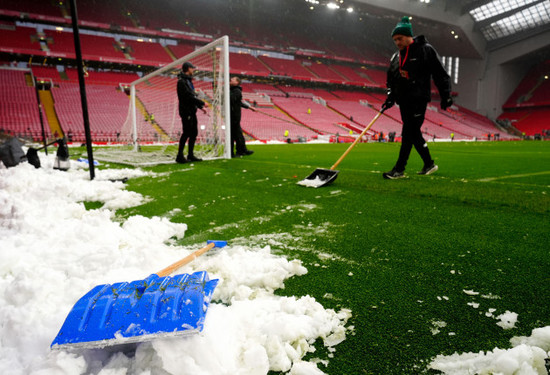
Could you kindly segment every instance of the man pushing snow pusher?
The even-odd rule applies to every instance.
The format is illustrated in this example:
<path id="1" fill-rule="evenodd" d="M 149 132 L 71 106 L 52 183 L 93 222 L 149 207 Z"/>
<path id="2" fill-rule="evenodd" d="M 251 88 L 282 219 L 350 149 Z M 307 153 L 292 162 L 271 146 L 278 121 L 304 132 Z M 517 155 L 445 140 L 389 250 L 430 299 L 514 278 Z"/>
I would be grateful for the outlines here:
<path id="1" fill-rule="evenodd" d="M 443 66 L 436 51 L 422 35 L 414 37 L 409 17 L 403 17 L 392 32 L 392 38 L 399 51 L 393 55 L 387 75 L 387 98 L 381 109 L 386 110 L 398 103 L 403 124 L 402 131 L 402 142 L 397 162 L 391 171 L 383 173 L 383 177 L 387 179 L 397 179 L 405 177 L 404 172 L 413 145 L 424 162 L 424 167 L 417 173 L 425 176 L 437 171 L 438 167 L 431 157 L 427 144 L 422 135 L 421 128 L 424 121 L 427 105 L 431 100 L 431 80 L 432 76 L 439 93 L 441 109 L 445 110 L 452 105 L 450 77 Z"/>

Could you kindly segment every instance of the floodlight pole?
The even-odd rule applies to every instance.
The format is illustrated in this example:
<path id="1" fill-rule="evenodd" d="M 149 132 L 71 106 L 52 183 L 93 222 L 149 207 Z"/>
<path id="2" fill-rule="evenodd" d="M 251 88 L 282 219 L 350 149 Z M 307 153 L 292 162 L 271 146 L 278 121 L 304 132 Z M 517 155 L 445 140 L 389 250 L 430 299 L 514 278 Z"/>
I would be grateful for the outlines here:
<path id="1" fill-rule="evenodd" d="M 81 101 L 85 132 L 87 150 L 90 175 L 90 179 L 93 180 L 95 176 L 95 172 L 93 156 L 92 143 L 90 129 L 86 94 L 84 76 L 83 64 L 80 41 L 78 23 L 76 4 L 76 0 L 70 0 L 71 10 L 71 15 L 75 48 L 75 52 L 77 61 L 78 74 L 80 90 Z"/>

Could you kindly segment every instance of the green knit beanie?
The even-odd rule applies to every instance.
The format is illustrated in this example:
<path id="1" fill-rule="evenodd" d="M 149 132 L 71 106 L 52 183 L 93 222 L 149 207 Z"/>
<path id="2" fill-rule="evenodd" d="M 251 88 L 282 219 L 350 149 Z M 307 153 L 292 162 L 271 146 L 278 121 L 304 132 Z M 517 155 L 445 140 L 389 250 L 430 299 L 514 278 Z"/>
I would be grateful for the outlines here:
<path id="1" fill-rule="evenodd" d="M 410 36 L 411 38 L 413 35 L 412 26 L 410 22 L 410 20 L 408 16 L 404 16 L 401 20 L 396 26 L 393 30 L 391 36 L 398 35 Z"/>

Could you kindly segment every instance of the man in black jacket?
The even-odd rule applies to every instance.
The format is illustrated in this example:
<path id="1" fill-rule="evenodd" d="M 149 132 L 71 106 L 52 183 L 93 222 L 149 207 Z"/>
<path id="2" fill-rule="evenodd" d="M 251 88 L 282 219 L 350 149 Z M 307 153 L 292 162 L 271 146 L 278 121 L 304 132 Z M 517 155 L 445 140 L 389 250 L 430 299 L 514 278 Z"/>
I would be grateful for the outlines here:
<path id="1" fill-rule="evenodd" d="M 231 156 L 234 157 L 235 155 L 233 147 L 236 145 L 236 156 L 250 155 L 254 152 L 251 150 L 247 150 L 245 140 L 242 131 L 240 121 L 241 123 L 241 108 L 251 109 L 251 110 L 255 111 L 253 107 L 242 101 L 242 88 L 240 85 L 241 81 L 239 77 L 234 76 L 230 80 L 230 107 L 231 129 Z"/>
<path id="2" fill-rule="evenodd" d="M 184 163 L 187 161 L 202 161 L 193 154 L 195 142 L 198 134 L 198 125 L 196 113 L 197 109 L 201 109 L 205 113 L 204 107 L 205 103 L 197 97 L 192 80 L 193 74 L 196 68 L 191 62 L 185 62 L 182 66 L 182 70 L 178 76 L 177 88 L 177 92 L 179 103 L 179 112 L 182 122 L 183 132 L 179 142 L 178 153 L 176 159 L 176 163 Z M 187 160 L 183 154 L 186 141 L 189 140 L 188 147 L 188 155 Z"/>
<path id="3" fill-rule="evenodd" d="M 397 162 L 391 171 L 383 173 L 383 177 L 387 179 L 396 179 L 405 177 L 404 172 L 413 145 L 425 163 L 419 174 L 428 176 L 439 168 L 431 157 L 427 144 L 422 135 L 421 128 L 424 121 L 427 105 L 431 100 L 431 80 L 432 76 L 440 95 L 441 101 L 441 108 L 445 110 L 452 105 L 450 77 L 441 63 L 438 55 L 434 48 L 429 44 L 424 36 L 413 37 L 412 26 L 408 17 L 403 17 L 392 32 L 392 38 L 399 51 L 393 55 L 387 75 L 387 98 L 382 107 L 383 111 L 398 103 L 403 124 L 402 131 L 402 142 Z"/>

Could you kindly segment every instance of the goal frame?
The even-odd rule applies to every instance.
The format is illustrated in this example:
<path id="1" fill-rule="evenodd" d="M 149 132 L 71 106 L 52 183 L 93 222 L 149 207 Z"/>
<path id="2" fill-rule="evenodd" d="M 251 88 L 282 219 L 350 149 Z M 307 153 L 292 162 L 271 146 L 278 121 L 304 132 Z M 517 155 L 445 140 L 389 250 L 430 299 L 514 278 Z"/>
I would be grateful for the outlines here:
<path id="1" fill-rule="evenodd" d="M 209 50 L 218 46 L 222 46 L 223 58 L 223 90 L 226 100 L 223 101 L 223 106 L 222 110 L 224 115 L 225 123 L 225 141 L 223 158 L 231 159 L 231 131 L 229 89 L 229 81 L 230 77 L 229 70 L 229 37 L 225 35 L 198 49 L 168 64 L 163 67 L 136 80 L 130 83 L 130 119 L 133 132 L 133 150 L 138 153 L 139 147 L 138 140 L 136 94 L 136 85 L 144 82 L 157 75 L 162 74 L 173 69 L 178 66 L 181 66 L 184 62 L 189 61 L 195 57 L 201 55 L 205 50 Z"/>

